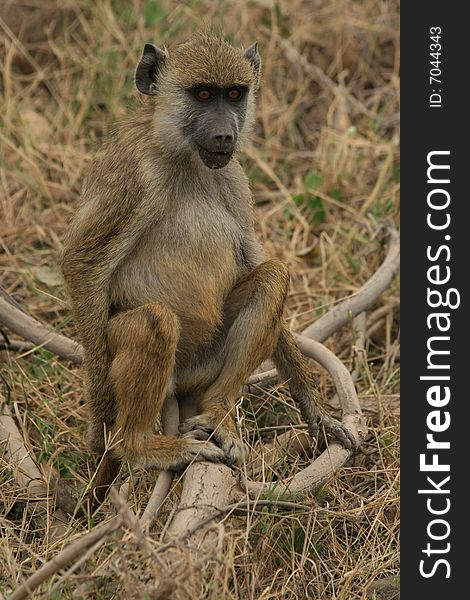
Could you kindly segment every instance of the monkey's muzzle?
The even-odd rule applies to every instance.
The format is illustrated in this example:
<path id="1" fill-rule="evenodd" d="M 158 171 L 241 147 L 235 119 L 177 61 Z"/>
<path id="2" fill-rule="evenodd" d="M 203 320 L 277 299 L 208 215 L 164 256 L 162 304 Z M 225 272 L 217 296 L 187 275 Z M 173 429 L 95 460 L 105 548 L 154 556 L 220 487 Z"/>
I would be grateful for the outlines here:
<path id="1" fill-rule="evenodd" d="M 231 159 L 233 155 L 233 151 L 219 152 L 215 151 L 211 151 L 203 147 L 198 145 L 197 150 L 202 161 L 208 168 L 213 169 L 219 169 L 224 167 L 228 164 Z"/>

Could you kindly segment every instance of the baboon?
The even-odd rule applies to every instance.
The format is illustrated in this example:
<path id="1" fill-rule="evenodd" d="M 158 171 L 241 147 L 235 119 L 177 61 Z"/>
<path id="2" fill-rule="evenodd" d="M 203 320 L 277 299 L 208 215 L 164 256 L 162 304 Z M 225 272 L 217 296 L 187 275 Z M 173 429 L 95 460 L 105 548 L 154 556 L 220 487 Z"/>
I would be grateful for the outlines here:
<path id="1" fill-rule="evenodd" d="M 136 88 L 149 98 L 107 138 L 94 160 L 84 186 L 81 203 L 66 237 L 61 262 L 76 326 L 83 348 L 91 422 L 89 433 L 91 448 L 99 454 L 105 453 L 105 431 L 116 433 L 118 441 L 103 459 L 97 477 L 95 493 L 102 499 L 106 488 L 118 472 L 121 459 L 138 466 L 180 470 L 194 460 L 222 461 L 230 465 L 241 462 L 243 451 L 232 413 L 244 381 L 262 362 L 271 356 L 282 378 L 288 380 L 292 396 L 300 408 L 312 436 L 316 436 L 320 422 L 325 431 L 349 448 L 355 440 L 342 424 L 321 411 L 315 399 L 314 381 L 305 362 L 282 318 L 289 280 L 288 268 L 278 259 L 266 259 L 254 230 L 254 207 L 246 176 L 235 156 L 252 127 L 261 62 L 256 43 L 243 52 L 214 34 L 202 32 L 169 52 L 147 43 L 135 73 Z M 184 414 L 193 414 L 181 423 L 179 436 L 171 437 L 155 434 L 155 425 L 167 396 L 175 395 Z"/>

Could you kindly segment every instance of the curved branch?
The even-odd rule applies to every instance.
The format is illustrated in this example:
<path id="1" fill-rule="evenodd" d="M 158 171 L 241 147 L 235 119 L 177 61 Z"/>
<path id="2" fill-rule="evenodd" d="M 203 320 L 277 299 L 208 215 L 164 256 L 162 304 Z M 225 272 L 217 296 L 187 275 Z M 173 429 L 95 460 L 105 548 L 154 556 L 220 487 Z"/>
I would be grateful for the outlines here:
<path id="1" fill-rule="evenodd" d="M 332 443 L 316 460 L 307 467 L 297 473 L 287 482 L 278 482 L 265 483 L 242 480 L 241 483 L 252 498 L 267 497 L 271 499 L 285 499 L 314 494 L 344 465 L 352 453 L 336 443 Z M 343 419 L 343 423 L 357 436 L 363 437 L 366 431 L 363 418 L 356 416 L 348 416 Z"/>
<path id="2" fill-rule="evenodd" d="M 77 343 L 62 335 L 55 332 L 49 327 L 41 323 L 18 308 L 12 303 L 5 299 L 5 292 L 0 297 L 0 322 L 18 335 L 56 354 L 77 364 L 81 362 L 83 352 L 81 346 Z"/>
<path id="3" fill-rule="evenodd" d="M 308 338 L 302 335 L 296 335 L 296 340 L 302 352 L 313 359 L 328 371 L 332 378 L 340 400 L 343 415 L 361 415 L 362 411 L 351 375 L 346 367 L 336 355 L 322 344 L 314 340 Z"/>
<path id="4" fill-rule="evenodd" d="M 303 331 L 303 335 L 322 342 L 360 313 L 367 309 L 389 286 L 392 280 L 399 270 L 400 250 L 399 234 L 393 224 L 389 224 L 388 228 L 390 240 L 388 252 L 382 264 L 367 282 L 361 288 L 358 292 L 341 301 L 322 317 Z"/>
<path id="5" fill-rule="evenodd" d="M 294 475 L 287 483 L 274 482 L 270 483 L 262 483 L 243 480 L 242 485 L 250 495 L 256 498 L 266 496 L 276 499 L 314 493 L 340 468 L 344 465 L 353 452 L 344 448 L 336 443 L 331 443 L 320 456 L 307 467 Z M 334 382 L 343 414 L 342 422 L 350 429 L 359 445 L 365 436 L 367 431 L 361 408 L 351 375 L 344 365 L 333 353 L 320 343 L 300 335 L 295 336 L 301 350 L 328 370 Z"/>

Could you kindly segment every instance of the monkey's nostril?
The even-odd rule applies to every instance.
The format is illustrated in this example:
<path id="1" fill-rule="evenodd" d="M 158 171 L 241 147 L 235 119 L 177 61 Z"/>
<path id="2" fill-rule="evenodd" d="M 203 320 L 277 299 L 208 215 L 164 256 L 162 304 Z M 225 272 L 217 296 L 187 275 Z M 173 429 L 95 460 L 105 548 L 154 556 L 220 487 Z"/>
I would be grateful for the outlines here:
<path id="1" fill-rule="evenodd" d="M 219 142 L 232 142 L 234 138 L 233 134 L 229 133 L 224 133 L 220 134 L 214 134 L 214 139 Z"/>

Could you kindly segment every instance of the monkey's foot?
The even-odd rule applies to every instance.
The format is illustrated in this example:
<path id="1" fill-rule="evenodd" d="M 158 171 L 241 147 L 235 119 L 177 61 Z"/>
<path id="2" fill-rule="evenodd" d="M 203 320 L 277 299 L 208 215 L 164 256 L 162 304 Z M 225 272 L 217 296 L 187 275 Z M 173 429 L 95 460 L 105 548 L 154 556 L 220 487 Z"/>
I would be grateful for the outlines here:
<path id="1" fill-rule="evenodd" d="M 309 433 L 312 438 L 316 439 L 318 435 L 318 431 L 324 431 L 327 435 L 335 440 L 342 445 L 346 449 L 355 451 L 358 445 L 353 433 L 344 425 L 341 422 L 334 418 L 324 414 L 319 414 L 315 417 L 308 420 Z"/>
<path id="2" fill-rule="evenodd" d="M 223 423 L 215 424 L 209 415 L 204 414 L 189 418 L 179 426 L 179 431 L 186 436 L 199 440 L 211 440 L 224 452 L 225 456 L 224 462 L 229 466 L 242 464 L 245 453 L 245 447 L 238 437 L 235 427 L 226 427 Z"/>
<path id="3" fill-rule="evenodd" d="M 199 461 L 226 462 L 226 454 L 222 449 L 210 441 L 205 440 L 192 436 L 185 436 L 180 439 L 183 445 L 181 453 L 171 467 L 176 470 L 181 470 L 193 462 Z"/>
<path id="4" fill-rule="evenodd" d="M 134 467 L 151 468 L 155 468 L 161 470 L 170 470 L 179 471 L 184 469 L 193 462 L 201 461 L 222 462 L 226 462 L 226 456 L 224 451 L 211 441 L 202 440 L 194 437 L 186 436 L 167 438 L 161 436 L 155 435 L 146 445 L 137 452 L 135 448 L 116 448 L 117 453 L 121 452 L 122 458 L 129 461 Z"/>

